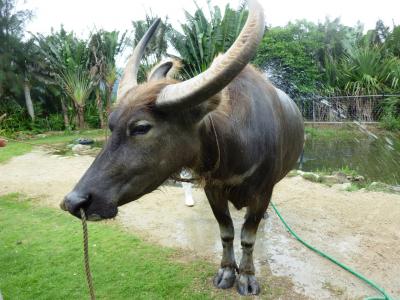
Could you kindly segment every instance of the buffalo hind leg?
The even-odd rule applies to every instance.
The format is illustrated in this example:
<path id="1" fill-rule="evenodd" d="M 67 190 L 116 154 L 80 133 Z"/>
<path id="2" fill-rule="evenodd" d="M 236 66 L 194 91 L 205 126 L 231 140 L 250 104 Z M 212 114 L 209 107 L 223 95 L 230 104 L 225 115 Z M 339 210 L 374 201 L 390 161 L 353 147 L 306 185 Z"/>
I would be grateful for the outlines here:
<path id="1" fill-rule="evenodd" d="M 258 226 L 260 221 L 263 217 L 268 205 L 272 191 L 265 200 L 253 201 L 256 202 L 248 206 L 244 224 L 242 228 L 241 235 L 242 257 L 239 268 L 239 276 L 237 284 L 237 290 L 242 295 L 257 295 L 260 291 L 260 287 L 255 276 L 255 269 L 253 261 L 253 252 Z"/>
<path id="2" fill-rule="evenodd" d="M 235 284 L 237 265 L 235 260 L 233 244 L 234 236 L 234 229 L 228 206 L 228 202 L 223 196 L 221 192 L 217 189 L 207 188 L 206 186 L 205 190 L 207 197 L 214 215 L 219 225 L 221 238 L 223 249 L 221 264 L 221 266 L 213 280 L 214 285 L 218 288 L 225 289 L 230 288 Z"/>

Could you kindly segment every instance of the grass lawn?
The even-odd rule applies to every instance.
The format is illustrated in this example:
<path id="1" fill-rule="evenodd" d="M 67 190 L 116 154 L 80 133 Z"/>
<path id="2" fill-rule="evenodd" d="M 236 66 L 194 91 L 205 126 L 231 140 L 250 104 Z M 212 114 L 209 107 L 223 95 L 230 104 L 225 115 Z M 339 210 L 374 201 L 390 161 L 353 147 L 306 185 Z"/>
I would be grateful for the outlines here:
<path id="1" fill-rule="evenodd" d="M 88 131 L 72 132 L 65 132 L 53 133 L 50 135 L 43 137 L 29 139 L 23 140 L 20 142 L 9 140 L 6 147 L 0 148 L 0 163 L 6 162 L 6 161 L 15 156 L 22 155 L 26 153 L 30 152 L 35 145 L 48 145 L 60 143 L 64 143 L 71 142 L 78 138 L 82 137 L 91 138 L 99 138 L 104 136 L 104 130 L 86 130 Z"/>
<path id="2" fill-rule="evenodd" d="M 80 220 L 74 218 L 61 211 L 40 207 L 18 194 L 0 196 L 0 289 L 4 299 L 88 299 L 88 294 L 83 265 L 82 233 Z M 102 299 L 207 299 L 212 298 L 210 280 L 215 270 L 215 266 L 202 262 L 176 262 L 177 251 L 155 246 L 142 241 L 113 224 L 89 223 L 89 246 L 91 258 L 91 265 L 97 298 Z"/>
<path id="3" fill-rule="evenodd" d="M 307 124 L 305 127 L 305 132 L 308 138 L 315 139 L 345 139 L 343 140 L 349 139 L 353 139 L 356 137 L 366 137 L 365 134 L 360 131 L 357 127 L 348 125 L 349 126 L 337 127 L 322 127 L 314 126 Z"/>

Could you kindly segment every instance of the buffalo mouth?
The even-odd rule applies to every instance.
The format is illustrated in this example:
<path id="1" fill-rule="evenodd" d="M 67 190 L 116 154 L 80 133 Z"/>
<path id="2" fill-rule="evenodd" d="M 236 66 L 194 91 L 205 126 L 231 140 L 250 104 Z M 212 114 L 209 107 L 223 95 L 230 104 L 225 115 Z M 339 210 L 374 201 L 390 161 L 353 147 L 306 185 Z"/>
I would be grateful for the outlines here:
<path id="1" fill-rule="evenodd" d="M 118 211 L 117 205 L 97 199 L 92 199 L 94 198 L 89 196 L 85 197 L 82 197 L 74 191 L 69 193 L 60 204 L 61 209 L 68 212 L 74 216 L 80 219 L 82 218 L 81 213 L 81 208 L 85 213 L 87 221 L 99 221 L 105 219 L 112 219 L 117 215 Z"/>

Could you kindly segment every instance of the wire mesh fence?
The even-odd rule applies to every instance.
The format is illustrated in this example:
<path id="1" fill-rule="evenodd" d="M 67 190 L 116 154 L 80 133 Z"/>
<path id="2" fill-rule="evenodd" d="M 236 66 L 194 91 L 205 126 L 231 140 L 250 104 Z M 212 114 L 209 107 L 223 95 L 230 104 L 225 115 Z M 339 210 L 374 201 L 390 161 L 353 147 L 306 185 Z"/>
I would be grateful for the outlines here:
<path id="1" fill-rule="evenodd" d="M 339 96 L 325 96 L 315 95 L 304 97 L 299 97 L 294 99 L 300 110 L 305 120 L 311 122 L 350 122 L 354 121 L 365 122 L 378 122 L 382 114 L 385 100 L 394 97 L 400 98 L 400 94 L 392 95 L 380 94 L 382 95 Z"/>

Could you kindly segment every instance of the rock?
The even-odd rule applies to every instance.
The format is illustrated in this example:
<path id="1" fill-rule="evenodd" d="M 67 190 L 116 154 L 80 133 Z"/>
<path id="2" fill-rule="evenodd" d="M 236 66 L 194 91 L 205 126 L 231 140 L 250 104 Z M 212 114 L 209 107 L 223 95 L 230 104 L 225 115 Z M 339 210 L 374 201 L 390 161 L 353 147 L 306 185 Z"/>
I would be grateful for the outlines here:
<path id="1" fill-rule="evenodd" d="M 300 174 L 297 170 L 292 170 L 285 176 L 290 177 L 294 177 Z"/>
<path id="2" fill-rule="evenodd" d="M 38 134 L 37 133 L 36 138 L 44 138 L 48 136 L 45 134 Z"/>
<path id="3" fill-rule="evenodd" d="M 386 189 L 390 187 L 390 186 L 384 183 L 380 182 L 372 182 L 369 187 L 375 189 Z"/>
<path id="4" fill-rule="evenodd" d="M 347 183 L 349 182 L 348 176 L 345 174 L 341 172 L 336 172 L 332 173 L 332 177 L 333 175 L 336 178 L 337 182 L 338 183 L 342 183 L 340 184 Z"/>
<path id="5" fill-rule="evenodd" d="M 333 185 L 340 184 L 348 183 L 352 180 L 350 180 L 351 176 L 347 176 L 347 175 L 341 172 L 335 172 L 331 175 L 329 175 L 323 176 L 322 180 L 325 184 L 329 185 Z"/>
<path id="6" fill-rule="evenodd" d="M 91 148 L 90 146 L 86 145 L 76 144 L 78 145 L 74 145 L 71 149 L 73 152 L 73 153 L 81 155 L 87 154 L 88 150 L 92 149 Z"/>
<path id="7" fill-rule="evenodd" d="M 342 176 L 332 175 L 326 175 L 328 176 L 323 176 L 323 182 L 329 185 L 340 184 L 346 183 L 350 182 L 346 178 Z"/>
<path id="8" fill-rule="evenodd" d="M 390 188 L 393 192 L 398 193 L 400 193 L 400 185 L 396 185 L 398 186 L 391 186 L 391 188 Z"/>
<path id="9" fill-rule="evenodd" d="M 310 172 L 304 172 L 300 175 L 305 179 L 313 182 L 322 182 L 322 177 L 317 174 Z"/>
<path id="10" fill-rule="evenodd" d="M 355 176 L 354 176 L 351 181 L 356 182 L 362 183 L 360 182 L 365 182 L 365 178 L 363 176 L 359 175 Z"/>
<path id="11" fill-rule="evenodd" d="M 347 190 L 351 187 L 351 183 L 349 182 L 341 184 L 341 189 L 343 190 Z"/>
<path id="12" fill-rule="evenodd" d="M 391 192 L 398 193 L 397 189 L 398 190 L 400 191 L 400 188 L 397 186 L 393 186 L 380 182 L 372 182 L 367 188 L 368 190 L 373 191 Z"/>

